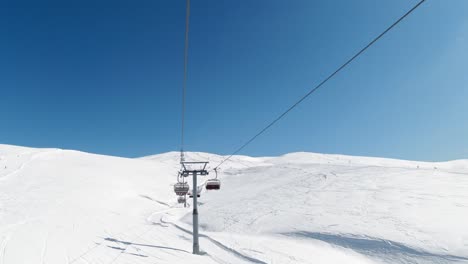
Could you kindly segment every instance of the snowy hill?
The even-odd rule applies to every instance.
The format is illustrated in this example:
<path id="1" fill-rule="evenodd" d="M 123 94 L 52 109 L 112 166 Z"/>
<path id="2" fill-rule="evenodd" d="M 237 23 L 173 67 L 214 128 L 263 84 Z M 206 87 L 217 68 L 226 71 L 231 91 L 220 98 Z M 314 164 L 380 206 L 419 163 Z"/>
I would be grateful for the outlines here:
<path id="1" fill-rule="evenodd" d="M 178 168 L 179 153 L 173 152 L 136 159 L 120 158 L 59 149 L 37 149 L 0 145 L 0 263 L 211 263 L 468 263 L 468 160 L 463 160 L 434 163 L 307 153 L 293 153 L 278 157 L 255 158 L 244 156 L 236 156 L 222 166 L 219 177 L 222 181 L 222 191 L 204 191 L 200 197 L 201 249 L 206 253 L 201 256 L 191 255 L 191 210 L 178 205 L 172 190 Z M 225 157 L 207 153 L 187 153 L 188 160 L 207 160 L 214 166 Z"/>

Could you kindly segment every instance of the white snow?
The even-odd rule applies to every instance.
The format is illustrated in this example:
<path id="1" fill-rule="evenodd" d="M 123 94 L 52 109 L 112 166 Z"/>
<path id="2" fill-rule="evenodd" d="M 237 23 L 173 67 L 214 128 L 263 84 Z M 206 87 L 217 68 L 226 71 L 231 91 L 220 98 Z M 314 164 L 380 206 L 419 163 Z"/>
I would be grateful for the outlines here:
<path id="1" fill-rule="evenodd" d="M 191 211 L 177 204 L 172 187 L 177 177 L 179 153 L 173 152 L 136 159 L 113 157 L 59 149 L 38 149 L 0 145 L 0 264 L 33 263 L 311 263 L 468 263 L 468 160 L 461 160 L 435 163 L 308 153 L 293 153 L 278 157 L 255 158 L 244 156 L 236 156 L 222 166 L 219 176 L 223 188 L 219 191 L 203 191 L 200 200 L 201 249 L 206 253 L 200 256 L 191 254 Z M 226 157 L 205 153 L 187 153 L 187 160 L 208 160 L 213 167 Z"/>

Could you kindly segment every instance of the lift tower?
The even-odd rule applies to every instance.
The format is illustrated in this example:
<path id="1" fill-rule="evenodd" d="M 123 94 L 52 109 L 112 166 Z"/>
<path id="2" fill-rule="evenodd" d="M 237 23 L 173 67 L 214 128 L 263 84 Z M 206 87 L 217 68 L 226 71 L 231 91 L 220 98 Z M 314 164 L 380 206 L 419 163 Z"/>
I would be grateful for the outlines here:
<path id="1" fill-rule="evenodd" d="M 198 208 L 197 199 L 199 194 L 198 190 L 197 181 L 197 175 L 204 176 L 208 175 L 208 171 L 206 169 L 208 162 L 190 162 L 182 161 L 181 163 L 183 168 L 182 172 L 182 176 L 185 177 L 192 176 L 193 178 L 192 194 L 193 198 L 193 254 L 200 254 L 199 245 L 198 222 Z"/>

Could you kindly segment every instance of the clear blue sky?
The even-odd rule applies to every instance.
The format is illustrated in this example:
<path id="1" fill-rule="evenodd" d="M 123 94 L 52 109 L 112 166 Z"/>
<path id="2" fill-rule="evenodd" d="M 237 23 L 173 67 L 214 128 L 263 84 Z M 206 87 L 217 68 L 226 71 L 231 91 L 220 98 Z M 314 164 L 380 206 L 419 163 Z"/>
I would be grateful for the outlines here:
<path id="1" fill-rule="evenodd" d="M 0 143 L 40 147 L 58 147 L 113 155 L 133 157 L 178 150 L 180 142 L 180 118 L 185 16 L 185 1 L 140 1 L 2 1 L 0 7 Z M 387 157 L 422 160 L 447 160 L 468 157 L 468 0 L 429 0 L 367 52 L 260 138 L 241 153 L 249 155 L 275 155 L 296 151 L 304 151 Z M 415 4 L 417 0 L 349 0 L 241 1 L 192 0 L 190 37 L 187 115 L 187 150 L 228 154 L 258 131 Z"/>

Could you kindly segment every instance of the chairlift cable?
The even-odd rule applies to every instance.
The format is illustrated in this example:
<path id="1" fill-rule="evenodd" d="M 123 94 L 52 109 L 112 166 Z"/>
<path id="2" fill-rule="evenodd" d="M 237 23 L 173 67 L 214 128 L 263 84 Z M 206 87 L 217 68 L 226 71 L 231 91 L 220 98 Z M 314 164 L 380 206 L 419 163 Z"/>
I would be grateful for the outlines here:
<path id="1" fill-rule="evenodd" d="M 370 47 L 380 39 L 388 32 L 398 24 L 415 10 L 422 4 L 427 0 L 421 0 L 413 7 L 397 20 L 376 37 L 371 41 L 363 48 L 343 64 L 311 90 L 303 96 L 296 102 L 280 115 L 242 145 L 226 158 L 219 163 L 214 169 L 214 170 L 218 168 L 225 162 L 233 157 L 257 138 L 280 120 L 301 103 L 312 94 L 315 92 L 342 70 L 363 53 Z"/>
<path id="2" fill-rule="evenodd" d="M 182 103 L 181 126 L 181 136 L 180 157 L 180 161 L 181 163 L 184 159 L 184 138 L 185 122 L 186 100 L 186 93 L 187 79 L 188 57 L 189 34 L 189 29 L 190 7 L 190 0 L 186 0 L 186 16 L 185 31 L 184 54 L 184 69 L 183 76 L 182 99 Z"/>

